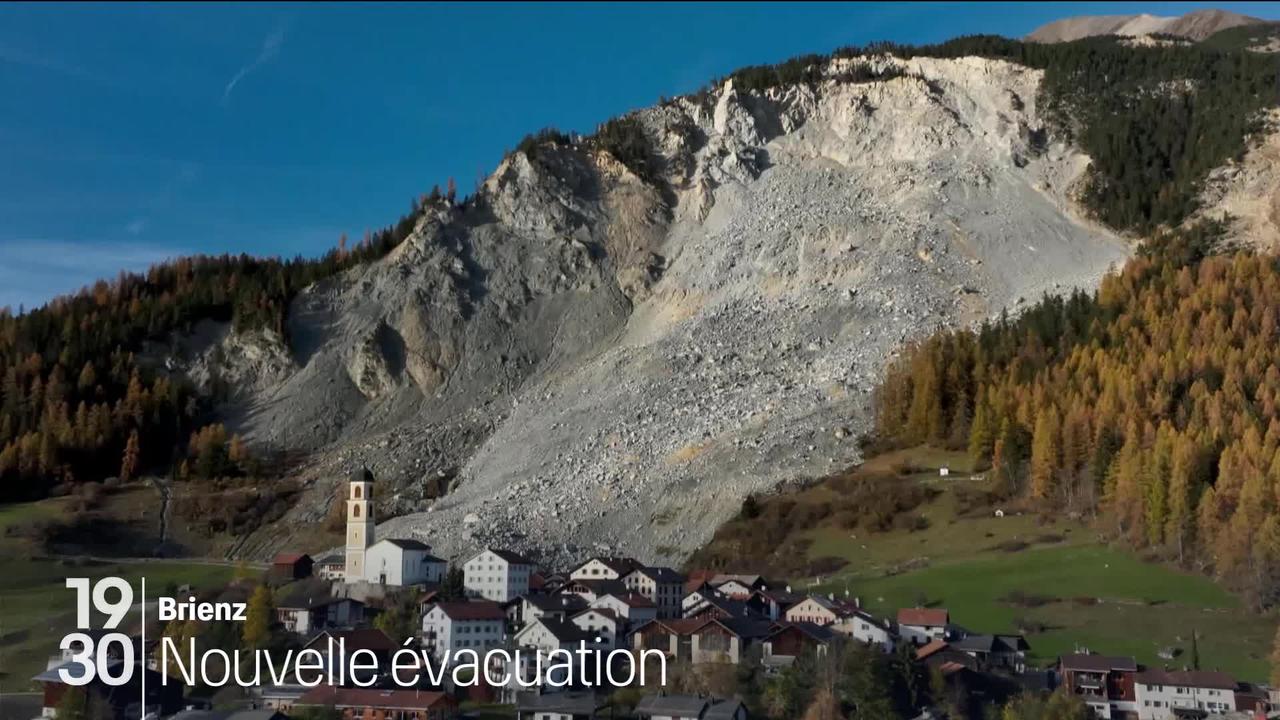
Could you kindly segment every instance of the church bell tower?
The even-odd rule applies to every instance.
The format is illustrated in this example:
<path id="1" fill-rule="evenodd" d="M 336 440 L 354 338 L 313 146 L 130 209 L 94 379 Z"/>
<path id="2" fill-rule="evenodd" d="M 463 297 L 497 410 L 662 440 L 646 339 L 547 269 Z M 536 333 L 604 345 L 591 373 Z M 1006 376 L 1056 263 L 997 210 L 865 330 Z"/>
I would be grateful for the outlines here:
<path id="1" fill-rule="evenodd" d="M 352 473 L 349 482 L 347 505 L 346 556 L 345 565 L 345 580 L 350 583 L 366 580 L 366 550 L 374 543 L 375 521 L 373 514 L 373 475 L 366 467 Z"/>

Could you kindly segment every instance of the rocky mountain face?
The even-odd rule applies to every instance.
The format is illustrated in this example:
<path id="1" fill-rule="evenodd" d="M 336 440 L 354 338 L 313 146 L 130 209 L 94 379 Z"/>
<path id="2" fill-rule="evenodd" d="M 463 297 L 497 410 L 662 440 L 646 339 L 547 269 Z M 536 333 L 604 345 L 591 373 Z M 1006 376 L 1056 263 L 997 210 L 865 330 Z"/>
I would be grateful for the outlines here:
<path id="1" fill-rule="evenodd" d="M 1158 34 L 1171 35 L 1197 41 L 1202 40 L 1222 30 L 1243 25 L 1263 24 L 1266 20 L 1221 10 L 1210 9 L 1191 12 L 1181 16 L 1165 17 L 1146 14 L 1072 17 L 1052 22 L 1038 28 L 1027 36 L 1028 40 L 1043 42 L 1066 42 L 1097 35 L 1148 36 Z"/>
<path id="2" fill-rule="evenodd" d="M 738 511 L 744 496 L 828 473 L 860 459 L 854 438 L 868 427 L 869 395 L 884 364 L 903 343 L 935 328 L 979 321 L 1055 290 L 1091 285 L 1130 254 L 1127 243 L 1076 215 L 1069 196 L 1089 159 L 1051 136 L 1036 108 L 1040 72 L 1000 61 L 872 58 L 831 61 L 821 83 L 747 93 L 727 83 L 704 96 L 683 98 L 635 113 L 657 156 L 648 180 L 588 143 L 552 144 L 510 155 L 482 187 L 480 209 L 434 208 L 392 255 L 305 290 L 290 309 L 289 349 L 278 338 L 214 333 L 195 354 L 201 372 L 239 389 L 225 409 L 227 422 L 259 446 L 307 449 L 308 497 L 283 522 L 248 539 L 239 552 L 263 556 L 288 543 L 289 528 L 325 517 L 338 485 L 354 465 L 367 464 L 379 479 L 381 536 L 423 537 L 445 556 L 489 543 L 531 551 L 551 561 L 585 552 L 622 551 L 650 561 L 678 561 Z M 904 71 L 890 80 L 854 81 L 853 65 Z"/>

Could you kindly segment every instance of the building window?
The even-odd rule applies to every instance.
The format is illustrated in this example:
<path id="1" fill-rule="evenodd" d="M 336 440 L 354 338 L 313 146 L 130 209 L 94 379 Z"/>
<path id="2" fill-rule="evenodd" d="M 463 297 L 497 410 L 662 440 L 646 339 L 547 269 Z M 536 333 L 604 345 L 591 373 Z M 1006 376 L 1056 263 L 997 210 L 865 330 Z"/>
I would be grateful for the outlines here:
<path id="1" fill-rule="evenodd" d="M 357 485 L 353 487 L 353 497 L 356 499 L 362 499 L 362 486 Z"/>
<path id="2" fill-rule="evenodd" d="M 353 518 L 360 518 L 360 505 L 353 505 Z"/>

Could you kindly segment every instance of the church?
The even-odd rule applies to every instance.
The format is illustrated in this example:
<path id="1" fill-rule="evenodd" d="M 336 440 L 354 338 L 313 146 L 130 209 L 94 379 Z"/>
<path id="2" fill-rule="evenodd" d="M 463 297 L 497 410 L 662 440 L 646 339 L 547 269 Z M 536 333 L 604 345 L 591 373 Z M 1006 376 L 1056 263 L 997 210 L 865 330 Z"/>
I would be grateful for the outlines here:
<path id="1" fill-rule="evenodd" d="M 374 505 L 374 476 L 366 467 L 353 472 L 348 482 L 345 563 L 343 578 L 349 584 L 364 582 L 385 586 L 402 586 L 441 583 L 447 570 L 447 562 L 431 554 L 429 546 L 417 540 L 394 538 L 376 540 L 376 521 Z"/>

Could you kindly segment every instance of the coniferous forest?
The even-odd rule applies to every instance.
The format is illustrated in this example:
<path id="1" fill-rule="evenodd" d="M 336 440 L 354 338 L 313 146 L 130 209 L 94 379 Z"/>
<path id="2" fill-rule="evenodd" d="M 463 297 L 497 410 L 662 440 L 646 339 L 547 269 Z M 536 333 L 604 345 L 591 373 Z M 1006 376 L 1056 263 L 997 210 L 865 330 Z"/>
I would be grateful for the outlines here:
<path id="1" fill-rule="evenodd" d="M 137 353 L 146 341 L 164 341 L 170 334 L 186 332 L 202 319 L 230 322 L 237 330 L 270 329 L 284 336 L 287 305 L 300 289 L 350 267 L 383 256 L 411 233 L 426 197 L 395 225 L 371 234 L 349 249 L 344 242 L 318 259 L 256 259 L 245 255 L 185 258 L 154 266 L 146 274 L 124 274 L 20 315 L 0 308 L 0 501 L 37 498 L 77 482 L 117 477 L 126 482 L 149 468 L 191 468 L 194 473 L 233 474 L 250 469 L 249 454 L 237 437 L 229 437 L 216 426 L 205 427 L 208 399 L 138 362 Z"/>
<path id="2" fill-rule="evenodd" d="M 1021 499 L 1038 511 L 1095 517 L 1103 532 L 1191 567 L 1213 572 L 1266 607 L 1280 601 L 1280 398 L 1280 259 L 1245 253 L 1208 256 L 1187 262 L 1184 253 L 1156 253 L 1132 260 L 1121 273 L 1106 278 L 1097 294 L 1047 298 L 1016 319 L 1003 318 L 976 329 L 938 333 L 911 346 L 889 369 L 876 397 L 876 443 L 886 447 L 930 443 L 966 450 L 987 472 L 990 494 L 999 500 Z"/>

